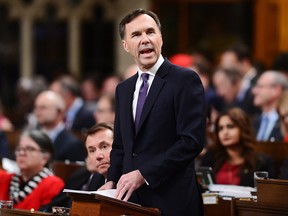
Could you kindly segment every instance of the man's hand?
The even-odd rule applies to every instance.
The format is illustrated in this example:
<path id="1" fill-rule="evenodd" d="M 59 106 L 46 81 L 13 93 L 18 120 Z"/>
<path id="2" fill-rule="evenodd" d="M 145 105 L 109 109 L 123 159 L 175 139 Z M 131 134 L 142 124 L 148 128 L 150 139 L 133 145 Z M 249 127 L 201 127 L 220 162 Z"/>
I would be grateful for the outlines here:
<path id="1" fill-rule="evenodd" d="M 117 184 L 116 189 L 117 189 L 115 197 L 116 198 L 120 200 L 127 201 L 130 197 L 132 193 L 142 185 L 145 183 L 144 177 L 142 175 L 139 170 L 135 170 L 135 171 L 130 172 L 121 176 L 121 177 Z M 124 194 L 126 196 L 123 198 Z"/>
<path id="2" fill-rule="evenodd" d="M 98 189 L 98 191 L 101 190 L 106 190 L 115 188 L 115 183 L 112 181 L 108 181 L 110 182 L 107 182 L 102 186 Z"/>

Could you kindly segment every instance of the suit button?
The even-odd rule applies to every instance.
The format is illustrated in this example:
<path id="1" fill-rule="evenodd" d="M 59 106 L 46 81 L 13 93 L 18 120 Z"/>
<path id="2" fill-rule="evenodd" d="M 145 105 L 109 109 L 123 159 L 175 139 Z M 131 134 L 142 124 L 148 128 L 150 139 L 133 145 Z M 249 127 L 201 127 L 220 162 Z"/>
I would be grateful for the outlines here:
<path id="1" fill-rule="evenodd" d="M 139 155 L 136 153 L 132 153 L 133 158 L 134 157 L 137 157 Z"/>

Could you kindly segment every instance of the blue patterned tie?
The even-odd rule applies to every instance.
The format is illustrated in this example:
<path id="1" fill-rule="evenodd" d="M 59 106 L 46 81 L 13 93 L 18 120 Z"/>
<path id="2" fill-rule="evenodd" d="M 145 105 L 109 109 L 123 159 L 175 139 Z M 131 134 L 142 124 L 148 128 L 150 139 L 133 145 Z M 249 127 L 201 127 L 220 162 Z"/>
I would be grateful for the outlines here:
<path id="1" fill-rule="evenodd" d="M 136 110 L 135 121 L 135 125 L 136 131 L 138 128 L 140 119 L 142 111 L 146 98 L 149 85 L 148 83 L 149 75 L 150 74 L 144 73 L 141 76 L 141 77 L 143 81 L 139 91 L 138 100 Z"/>

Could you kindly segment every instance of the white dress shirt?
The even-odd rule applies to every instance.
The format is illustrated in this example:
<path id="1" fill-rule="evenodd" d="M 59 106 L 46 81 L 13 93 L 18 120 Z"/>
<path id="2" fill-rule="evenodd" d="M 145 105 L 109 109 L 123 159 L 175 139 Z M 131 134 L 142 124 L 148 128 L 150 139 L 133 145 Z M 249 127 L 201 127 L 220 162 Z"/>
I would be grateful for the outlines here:
<path id="1" fill-rule="evenodd" d="M 135 120 L 136 112 L 136 110 L 138 98 L 140 88 L 143 81 L 141 77 L 141 74 L 144 73 L 148 73 L 149 75 L 148 83 L 149 85 L 148 89 L 147 94 L 148 95 L 150 88 L 152 84 L 157 71 L 164 61 L 164 59 L 162 55 L 161 54 L 157 61 L 155 65 L 148 71 L 142 72 L 138 67 L 138 78 L 136 82 L 132 105 L 133 115 L 134 120 Z"/>

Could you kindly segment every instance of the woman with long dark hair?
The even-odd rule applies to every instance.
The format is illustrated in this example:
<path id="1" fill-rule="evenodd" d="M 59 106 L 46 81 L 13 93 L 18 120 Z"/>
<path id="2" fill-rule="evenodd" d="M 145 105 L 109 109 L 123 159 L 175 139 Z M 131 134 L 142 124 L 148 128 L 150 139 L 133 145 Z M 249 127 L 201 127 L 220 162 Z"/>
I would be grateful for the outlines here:
<path id="1" fill-rule="evenodd" d="M 254 171 L 269 171 L 269 177 L 275 177 L 275 169 L 273 160 L 266 155 L 255 152 L 254 148 L 256 144 L 255 136 L 248 116 L 241 108 L 231 108 L 219 115 L 215 123 L 215 136 L 216 138 L 215 143 L 208 147 L 208 152 L 202 157 L 201 166 L 209 166 L 213 168 L 214 179 L 216 184 L 229 184 L 234 185 L 249 186 L 253 187 L 254 185 L 253 175 Z"/>

